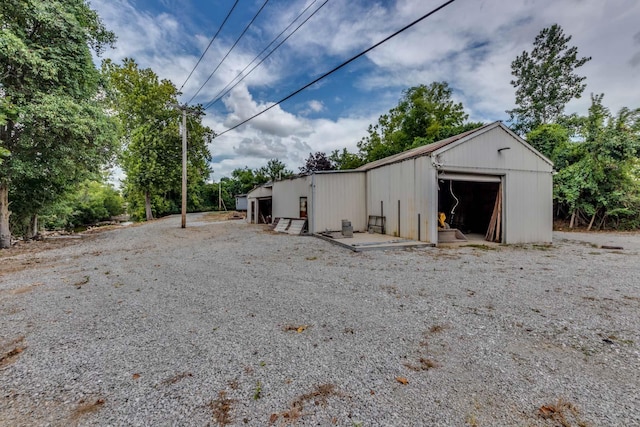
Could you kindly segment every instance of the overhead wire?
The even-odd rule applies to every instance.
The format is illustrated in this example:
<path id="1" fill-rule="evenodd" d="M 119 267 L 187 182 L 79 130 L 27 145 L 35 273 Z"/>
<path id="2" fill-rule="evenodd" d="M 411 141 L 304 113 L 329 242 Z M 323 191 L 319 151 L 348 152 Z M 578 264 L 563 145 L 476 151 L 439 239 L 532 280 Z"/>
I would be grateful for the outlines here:
<path id="1" fill-rule="evenodd" d="M 264 2 L 258 11 L 236 40 L 232 46 L 224 56 L 206 80 L 187 102 L 189 105 L 193 100 L 200 92 L 206 85 L 229 55 L 260 14 L 270 0 L 265 0 Z"/>
<path id="2" fill-rule="evenodd" d="M 211 107 L 231 91 L 241 82 L 246 78 L 296 32 L 330 0 L 326 0 L 301 23 L 252 68 L 249 72 L 243 75 L 244 72 L 270 47 L 288 30 L 293 26 L 298 19 L 306 13 L 309 8 L 315 4 L 318 0 L 314 0 L 279 34 L 250 62 L 221 90 L 215 95 L 209 103 L 205 105 L 204 110 L 205 110 Z M 235 80 L 242 75 L 242 78 L 233 84 Z M 229 87 L 232 83 L 233 86 Z"/>
<path id="3" fill-rule="evenodd" d="M 456 0 L 449 0 L 397 31 L 363 51 L 344 62 L 293 92 L 259 112 L 231 127 L 217 134 L 216 137 L 223 135 L 243 125 L 270 110 L 276 106 L 284 102 L 318 82 L 371 51 L 394 37 L 441 10 L 455 1 Z"/>
<path id="4" fill-rule="evenodd" d="M 217 37 L 229 18 L 239 1 L 240 0 L 236 0 L 220 26 L 214 35 L 209 42 L 209 43 L 194 66 L 184 82 L 179 88 L 178 92 L 181 92 L 184 87 L 191 77 L 209 49 Z"/>

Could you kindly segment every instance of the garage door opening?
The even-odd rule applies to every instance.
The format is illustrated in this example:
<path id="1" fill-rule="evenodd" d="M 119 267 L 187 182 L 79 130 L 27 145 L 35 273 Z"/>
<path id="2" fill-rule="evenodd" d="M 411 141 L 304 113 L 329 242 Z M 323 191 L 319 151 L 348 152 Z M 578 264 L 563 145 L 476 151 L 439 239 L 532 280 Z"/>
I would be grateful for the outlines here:
<path id="1" fill-rule="evenodd" d="M 501 215 L 502 209 L 502 198 L 497 198 L 501 190 L 501 184 L 497 176 L 489 182 L 485 182 L 444 179 L 439 179 L 438 211 L 445 214 L 447 224 L 452 228 L 456 228 L 473 240 L 483 239 L 502 242 L 502 228 L 498 219 Z M 489 238 L 489 230 L 493 230 L 493 234 Z"/>
<path id="2" fill-rule="evenodd" d="M 258 199 L 258 214 L 257 223 L 259 224 L 261 223 L 270 224 L 272 219 L 272 198 L 271 197 L 263 199 Z"/>

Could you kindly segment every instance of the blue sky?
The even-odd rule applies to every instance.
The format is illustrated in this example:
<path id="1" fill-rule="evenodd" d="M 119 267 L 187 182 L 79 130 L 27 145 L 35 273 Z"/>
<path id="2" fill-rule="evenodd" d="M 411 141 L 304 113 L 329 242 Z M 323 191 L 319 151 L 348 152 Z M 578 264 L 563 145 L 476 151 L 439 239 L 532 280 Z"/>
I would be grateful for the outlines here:
<path id="1" fill-rule="evenodd" d="M 507 120 L 506 110 L 513 107 L 515 99 L 509 64 L 524 50 L 530 50 L 535 37 L 541 29 L 558 22 L 579 49 L 579 55 L 594 58 L 578 71 L 588 77 L 584 96 L 568 105 L 567 112 L 587 113 L 590 93 L 605 93 L 604 103 L 614 111 L 624 106 L 640 108 L 640 3 L 636 0 L 511 0 L 457 0 L 451 5 L 309 89 L 244 126 L 215 139 L 211 145 L 215 181 L 241 166 L 258 167 L 277 157 L 296 172 L 310 152 L 347 148 L 353 152 L 369 125 L 398 102 L 404 88 L 444 80 L 454 89 L 454 99 L 463 103 L 470 120 L 483 121 Z M 380 1 L 366 0 L 329 0 L 318 12 L 236 88 L 206 112 L 205 123 L 219 133 L 259 111 L 441 4 L 431 0 Z M 89 0 L 92 7 L 98 11 L 107 27 L 119 37 L 115 48 L 102 55 L 118 61 L 128 56 L 180 87 L 230 9 L 235 0 Z M 257 19 L 193 102 L 206 104 L 306 7 L 310 6 L 303 18 L 320 6 L 325 0 L 269 0 Z M 260 8 L 265 0 L 241 0 L 184 89 L 180 102 L 187 102 L 204 82 Z"/>

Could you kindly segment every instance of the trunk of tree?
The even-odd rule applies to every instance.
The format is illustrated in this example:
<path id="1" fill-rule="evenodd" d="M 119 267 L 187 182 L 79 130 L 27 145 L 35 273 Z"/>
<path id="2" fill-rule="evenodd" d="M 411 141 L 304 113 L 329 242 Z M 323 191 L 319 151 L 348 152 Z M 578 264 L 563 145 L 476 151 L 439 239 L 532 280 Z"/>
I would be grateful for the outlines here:
<path id="1" fill-rule="evenodd" d="M 153 215 L 152 213 L 150 196 L 149 191 L 145 192 L 145 206 L 146 220 L 148 221 L 153 220 Z"/>
<path id="2" fill-rule="evenodd" d="M 576 215 L 576 210 L 574 210 L 571 216 L 569 227 L 571 230 L 574 227 Z"/>
<path id="3" fill-rule="evenodd" d="M 37 214 L 33 214 L 31 218 L 28 233 L 28 238 L 33 239 L 31 238 L 37 237 L 39 231 L 38 220 L 38 216 Z"/>
<path id="4" fill-rule="evenodd" d="M 590 231 L 592 227 L 596 217 L 597 213 L 598 213 L 598 209 L 597 208 L 593 215 L 590 221 L 588 226 L 587 231 Z"/>
<path id="5" fill-rule="evenodd" d="M 0 183 L 0 249 L 9 248 L 11 245 L 11 235 L 9 227 L 9 218 L 11 214 L 9 210 L 8 191 L 8 183 Z"/>

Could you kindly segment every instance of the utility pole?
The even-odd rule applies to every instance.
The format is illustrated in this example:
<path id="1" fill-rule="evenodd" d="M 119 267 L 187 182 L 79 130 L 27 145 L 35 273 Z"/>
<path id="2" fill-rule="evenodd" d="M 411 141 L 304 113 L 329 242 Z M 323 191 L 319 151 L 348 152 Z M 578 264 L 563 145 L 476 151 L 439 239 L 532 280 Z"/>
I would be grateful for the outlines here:
<path id="1" fill-rule="evenodd" d="M 181 228 L 186 228 L 186 217 L 187 195 L 187 109 L 183 107 L 182 112 L 182 196 L 181 219 Z"/>
<path id="2" fill-rule="evenodd" d="M 186 104 L 181 105 L 177 104 L 171 104 L 171 107 L 182 111 L 182 196 L 181 219 L 181 228 L 186 228 L 187 195 L 187 114 L 196 115 L 202 114 L 195 107 L 190 107 Z"/>

